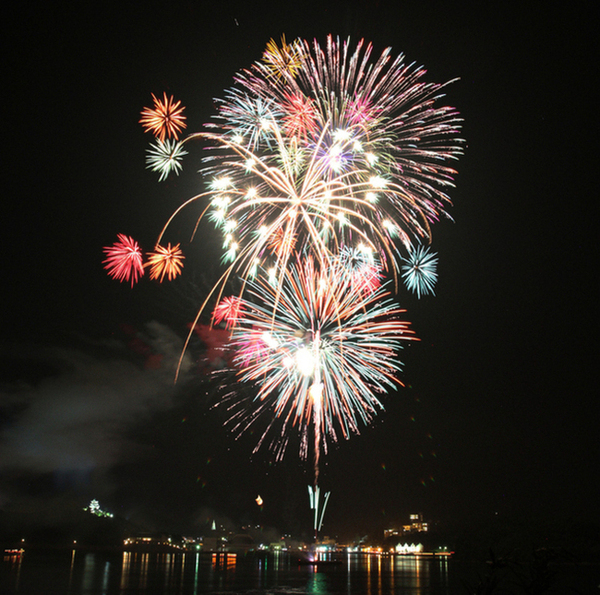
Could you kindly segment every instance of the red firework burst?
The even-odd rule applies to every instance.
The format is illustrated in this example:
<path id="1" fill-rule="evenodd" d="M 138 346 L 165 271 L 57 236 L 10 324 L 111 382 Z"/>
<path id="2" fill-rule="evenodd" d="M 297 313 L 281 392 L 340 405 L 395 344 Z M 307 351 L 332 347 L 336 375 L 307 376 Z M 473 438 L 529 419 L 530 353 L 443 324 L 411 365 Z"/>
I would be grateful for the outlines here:
<path id="1" fill-rule="evenodd" d="M 214 323 L 218 324 L 224 320 L 227 328 L 231 328 L 237 321 L 240 313 L 243 309 L 241 305 L 241 301 L 239 297 L 224 297 L 215 308 L 213 315 Z"/>
<path id="2" fill-rule="evenodd" d="M 283 118 L 284 130 L 290 136 L 305 140 L 305 142 L 308 136 L 314 136 L 316 133 L 317 119 L 317 114 L 312 100 L 301 94 L 291 94 L 285 93 L 285 114 Z"/>
<path id="3" fill-rule="evenodd" d="M 143 127 L 145 132 L 152 132 L 156 138 L 164 141 L 165 137 L 178 139 L 178 135 L 182 130 L 186 128 L 185 117 L 182 113 L 185 107 L 181 106 L 181 101 L 174 102 L 173 97 L 167 97 L 165 92 L 163 100 L 157 99 L 153 93 L 152 96 L 154 103 L 154 108 L 145 108 L 141 113 L 142 117 L 139 122 Z"/>
<path id="4" fill-rule="evenodd" d="M 102 249 L 107 256 L 103 263 L 108 272 L 109 276 L 122 282 L 131 280 L 132 287 L 144 273 L 142 261 L 142 253 L 138 243 L 132 238 L 123 234 L 117 234 L 118 240 L 112 246 Z"/>

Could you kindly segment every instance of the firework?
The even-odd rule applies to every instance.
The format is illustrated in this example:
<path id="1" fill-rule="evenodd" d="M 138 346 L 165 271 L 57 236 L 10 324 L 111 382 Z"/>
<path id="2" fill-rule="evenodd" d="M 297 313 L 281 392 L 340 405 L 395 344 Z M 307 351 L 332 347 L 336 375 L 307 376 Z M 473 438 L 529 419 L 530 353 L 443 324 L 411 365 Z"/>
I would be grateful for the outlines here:
<path id="1" fill-rule="evenodd" d="M 146 160 L 147 168 L 160 173 L 159 181 L 164 181 L 172 171 L 178 175 L 182 168 L 181 160 L 187 153 L 183 147 L 183 142 L 167 139 L 165 142 L 159 139 L 153 145 L 152 142 L 147 152 Z"/>
<path id="2" fill-rule="evenodd" d="M 462 141 L 458 136 L 461 121 L 456 110 L 441 103 L 444 85 L 423 82 L 424 69 L 406 64 L 402 55 L 394 59 L 389 48 L 372 61 L 372 46 L 361 42 L 354 48 L 328 37 L 326 48 L 300 40 L 278 47 L 271 41 L 261 61 L 235 76 L 236 83 L 218 103 L 218 113 L 206 132 L 191 136 L 210 141 L 210 155 L 206 157 L 202 172 L 209 181 L 207 191 L 188 201 L 209 200 L 204 211 L 223 234 L 224 261 L 231 264 L 229 271 L 248 279 L 259 266 L 284 272 L 293 252 L 303 252 L 324 264 L 344 247 L 356 248 L 360 243 L 379 256 L 386 270 L 400 271 L 398 242 L 409 248 L 415 239 L 429 239 L 432 223 L 447 215 L 450 200 L 445 190 L 453 185 L 453 162 L 462 152 Z"/>
<path id="3" fill-rule="evenodd" d="M 213 320 L 215 324 L 220 324 L 221 322 L 225 322 L 227 328 L 230 328 L 237 323 L 240 313 L 243 309 L 241 301 L 238 297 L 224 297 L 221 301 L 215 308 L 213 315 Z"/>
<path id="4" fill-rule="evenodd" d="M 382 269 L 378 259 L 373 254 L 371 250 L 363 244 L 359 244 L 357 249 L 343 247 L 336 259 L 338 266 L 341 266 L 345 274 L 349 275 L 352 288 L 354 291 L 371 293 L 381 286 L 383 280 Z"/>
<path id="5" fill-rule="evenodd" d="M 407 258 L 403 258 L 402 272 L 402 277 L 408 289 L 414 293 L 416 293 L 418 298 L 429 293 L 434 294 L 434 287 L 437 280 L 437 274 L 436 270 L 438 261 L 437 254 L 430 252 L 428 247 L 419 246 L 411 250 Z"/>
<path id="6" fill-rule="evenodd" d="M 279 78 L 284 71 L 293 77 L 301 67 L 299 47 L 298 41 L 292 42 L 292 44 L 286 44 L 285 35 L 282 35 L 281 42 L 281 46 L 277 46 L 277 42 L 272 39 L 268 43 L 262 60 L 266 68 L 272 76 Z"/>
<path id="7" fill-rule="evenodd" d="M 231 347 L 237 351 L 234 360 L 241 382 L 255 384 L 256 409 L 250 416 L 245 407 L 231 418 L 238 431 L 250 428 L 257 417 L 267 411 L 271 412 L 271 423 L 258 444 L 257 450 L 276 423 L 281 424 L 281 430 L 271 444 L 278 458 L 282 457 L 290 430 L 295 427 L 301 436 L 301 454 L 306 458 L 310 436 L 314 436 L 316 461 L 321 450 L 326 451 L 328 441 L 358 433 L 361 424 L 368 424 L 383 406 L 379 396 L 402 383 L 396 378 L 401 365 L 396 356 L 404 341 L 414 339 L 413 333 L 402 317 L 403 311 L 390 298 L 384 287 L 377 287 L 370 291 L 356 291 L 351 270 L 336 259 L 331 260 L 328 267 L 322 268 L 310 258 L 297 258 L 283 273 L 283 281 L 279 286 L 271 285 L 262 275 L 247 283 L 249 299 L 240 300 L 244 309 L 232 331 Z"/>
<path id="8" fill-rule="evenodd" d="M 178 244 L 172 247 L 170 243 L 165 247 L 157 244 L 154 252 L 148 254 L 148 262 L 144 265 L 150 268 L 150 279 L 158 279 L 161 284 L 166 275 L 170 282 L 180 274 L 183 267 L 183 263 L 184 257 Z"/>
<path id="9" fill-rule="evenodd" d="M 152 94 L 154 104 L 154 108 L 150 108 L 146 107 L 141 113 L 141 118 L 139 122 L 143 127 L 145 132 L 151 132 L 159 141 L 164 141 L 165 137 L 177 139 L 180 132 L 186 128 L 185 117 L 183 114 L 184 106 L 180 107 L 181 101 L 174 102 L 173 97 L 167 97 L 165 92 L 162 101 Z"/>
<path id="10" fill-rule="evenodd" d="M 142 261 L 142 253 L 138 243 L 132 238 L 123 234 L 117 234 L 118 241 L 109 247 L 105 247 L 103 250 L 107 257 L 103 262 L 108 272 L 109 276 L 122 282 L 131 280 L 132 287 L 144 273 Z"/>
<path id="11" fill-rule="evenodd" d="M 178 141 L 178 134 L 186 127 L 182 104 L 165 95 L 143 110 L 141 124 L 158 139 L 147 152 L 147 167 L 160 174 L 159 182 L 182 169 L 183 144 L 196 139 L 207 145 L 200 171 L 206 181 L 205 189 L 176 208 L 159 235 L 156 251 L 149 255 L 150 278 L 169 280 L 181 272 L 183 258 L 179 246 L 163 248 L 159 244 L 171 222 L 193 203 L 202 205 L 193 233 L 205 216 L 221 231 L 225 271 L 206 297 L 189 329 L 188 342 L 195 331 L 209 347 L 211 369 L 230 368 L 237 374 L 236 392 L 228 398 L 231 424 L 241 432 L 267 422 L 256 449 L 268 440 L 279 459 L 293 430 L 299 433 L 301 454 L 306 458 L 312 437 L 314 444 L 316 490 L 319 456 L 329 443 L 356 433 L 383 408 L 382 395 L 401 384 L 397 377 L 402 366 L 397 355 L 404 342 L 415 338 L 399 307 L 392 300 L 383 279 L 401 275 L 409 290 L 421 295 L 433 292 L 438 257 L 420 245 L 431 240 L 431 225 L 448 215 L 456 161 L 462 153 L 461 120 L 457 111 L 443 102 L 445 84 L 424 82 L 425 68 L 406 63 L 403 54 L 395 57 L 389 47 L 377 57 L 371 45 L 361 41 L 355 46 L 329 36 L 324 47 L 303 40 L 270 42 L 260 61 L 235 75 L 234 85 L 217 101 L 217 113 L 205 130 Z M 110 275 L 134 282 L 144 269 L 114 252 L 116 245 L 107 250 Z M 240 278 L 240 293 L 233 297 L 222 297 L 232 275 Z M 253 390 L 253 406 L 249 409 L 238 395 L 244 384 Z M 199 323 L 206 305 L 217 302 L 210 326 Z"/>

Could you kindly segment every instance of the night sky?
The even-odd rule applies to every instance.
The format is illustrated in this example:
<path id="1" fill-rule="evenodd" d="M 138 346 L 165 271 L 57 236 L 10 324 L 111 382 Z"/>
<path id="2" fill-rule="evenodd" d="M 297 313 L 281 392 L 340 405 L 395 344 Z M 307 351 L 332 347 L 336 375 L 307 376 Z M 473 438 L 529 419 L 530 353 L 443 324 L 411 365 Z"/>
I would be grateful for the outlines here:
<path id="1" fill-rule="evenodd" d="M 427 81 L 460 80 L 447 88 L 447 102 L 464 116 L 465 155 L 459 162 L 451 216 L 433 227 L 433 246 L 441 258 L 436 296 L 417 300 L 402 292 L 400 298 L 420 342 L 403 351 L 405 388 L 385 398 L 386 411 L 358 436 L 333 446 L 322 468 L 321 486 L 332 491 L 324 533 L 350 537 L 404 522 L 413 511 L 442 524 L 495 517 L 599 520 L 599 401 L 592 387 L 598 356 L 596 239 L 597 165 L 597 52 L 594 48 L 594 3 L 509 11 L 496 2 L 458 11 L 453 3 L 374 1 L 352 3 L 327 1 L 292 3 L 174 2 L 118 9 L 58 7 L 60 3 L 25 3 L 3 23 L 5 78 L 2 238 L 3 317 L 0 338 L 0 510 L 41 511 L 46 518 L 96 497 L 107 510 L 145 524 L 194 534 L 213 519 L 231 526 L 254 522 L 282 531 L 311 532 L 306 487 L 312 480 L 311 462 L 301 461 L 292 447 L 280 465 L 265 450 L 251 456 L 257 435 L 236 440 L 223 425 L 225 413 L 212 407 L 219 393 L 205 374 L 190 371 L 174 386 L 174 369 L 190 322 L 202 296 L 219 271 L 220 244 L 210 225 L 187 247 L 188 224 L 180 227 L 187 265 L 182 278 L 166 287 L 145 280 L 133 289 L 106 277 L 102 249 L 125 232 L 149 250 L 172 210 L 201 189 L 199 147 L 186 158 L 182 175 L 161 183 L 144 165 L 148 137 L 138 123 L 140 110 L 151 103 L 151 94 L 172 94 L 185 105 L 189 131 L 198 131 L 214 114 L 213 100 L 232 84 L 234 74 L 260 58 L 269 39 L 315 38 L 323 44 L 327 34 L 373 41 L 376 55 L 388 47 L 427 68 Z M 189 359 L 204 355 L 194 344 Z M 265 502 L 261 510 L 254 501 L 259 493 Z"/>

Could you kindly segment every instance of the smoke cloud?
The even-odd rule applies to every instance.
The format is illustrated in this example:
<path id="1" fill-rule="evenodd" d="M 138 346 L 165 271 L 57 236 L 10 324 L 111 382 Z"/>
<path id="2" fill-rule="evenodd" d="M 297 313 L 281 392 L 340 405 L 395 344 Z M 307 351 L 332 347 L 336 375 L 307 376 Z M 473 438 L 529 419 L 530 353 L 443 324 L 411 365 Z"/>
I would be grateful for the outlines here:
<path id="1" fill-rule="evenodd" d="M 51 475 L 54 484 L 84 481 L 93 474 L 103 475 L 114 465 L 136 455 L 136 447 L 127 431 L 135 424 L 157 412 L 171 408 L 179 386 L 174 385 L 175 373 L 184 343 L 170 328 L 157 322 L 149 322 L 140 333 L 130 328 L 125 330 L 120 338 L 107 341 L 80 340 L 76 348 L 27 346 L 0 348 L 2 360 L 0 395 L 0 506 L 22 495 L 18 493 L 37 476 Z M 190 363 L 184 358 L 181 380 L 182 385 Z"/>

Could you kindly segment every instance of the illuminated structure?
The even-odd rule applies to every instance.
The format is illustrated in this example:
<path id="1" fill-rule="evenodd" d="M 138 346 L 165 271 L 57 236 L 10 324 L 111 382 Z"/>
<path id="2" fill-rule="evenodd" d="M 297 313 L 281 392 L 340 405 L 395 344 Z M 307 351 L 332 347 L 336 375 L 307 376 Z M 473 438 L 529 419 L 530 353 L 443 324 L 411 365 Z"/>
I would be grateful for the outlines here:
<path id="1" fill-rule="evenodd" d="M 89 506 L 84 508 L 83 510 L 92 514 L 99 517 L 113 518 L 114 515 L 101 509 L 98 501 L 94 499 L 90 502 Z"/>
<path id="2" fill-rule="evenodd" d="M 412 543 L 409 545 L 408 543 L 400 544 L 399 542 L 394 551 L 398 554 L 418 554 L 422 553 L 424 549 L 422 544 L 416 544 Z"/>
<path id="3" fill-rule="evenodd" d="M 403 526 L 403 530 L 405 533 L 410 532 L 427 532 L 428 526 L 426 522 L 423 522 L 423 516 L 420 512 L 416 514 L 411 514 L 409 518 L 411 523 Z"/>
<path id="4" fill-rule="evenodd" d="M 424 522 L 422 513 L 414 513 L 409 516 L 410 523 L 408 524 L 402 525 L 401 529 L 395 528 L 384 529 L 384 538 L 388 539 L 393 537 L 397 537 L 402 534 L 420 532 L 428 532 L 428 524 Z"/>

